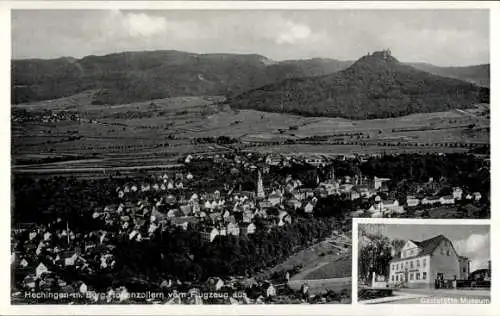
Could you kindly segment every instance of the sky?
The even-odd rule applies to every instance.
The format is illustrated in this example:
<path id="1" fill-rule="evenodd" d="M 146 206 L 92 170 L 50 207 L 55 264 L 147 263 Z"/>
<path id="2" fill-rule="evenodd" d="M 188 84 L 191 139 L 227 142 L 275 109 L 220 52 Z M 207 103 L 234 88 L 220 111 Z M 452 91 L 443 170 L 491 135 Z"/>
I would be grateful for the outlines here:
<path id="1" fill-rule="evenodd" d="M 392 239 L 413 240 L 420 241 L 434 237 L 441 234 L 451 240 L 458 254 L 467 257 L 471 260 L 471 273 L 475 270 L 488 267 L 488 260 L 490 260 L 490 227 L 486 225 L 433 225 L 421 224 L 417 225 L 401 224 L 359 224 L 365 228 L 359 228 L 372 233 L 379 233 Z"/>
<path id="2" fill-rule="evenodd" d="M 425 62 L 442 66 L 462 66 L 489 63 L 489 10 L 470 9 L 396 10 L 342 10 L 153 10 L 131 11 L 109 10 L 12 10 L 12 55 L 13 59 L 36 58 L 56 58 L 64 56 L 79 58 L 89 55 L 103 55 L 116 52 L 154 50 L 177 50 L 198 53 L 245 53 L 259 54 L 275 60 L 314 58 L 318 57 L 345 60 L 356 60 L 369 52 L 389 48 L 395 57 L 404 62 Z"/>

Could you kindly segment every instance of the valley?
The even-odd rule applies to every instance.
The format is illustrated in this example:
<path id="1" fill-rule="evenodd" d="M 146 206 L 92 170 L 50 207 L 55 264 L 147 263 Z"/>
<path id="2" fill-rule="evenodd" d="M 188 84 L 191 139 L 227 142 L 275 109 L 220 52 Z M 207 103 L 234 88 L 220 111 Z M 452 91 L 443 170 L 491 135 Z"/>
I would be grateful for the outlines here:
<path id="1" fill-rule="evenodd" d="M 293 154 L 341 155 L 399 153 L 467 152 L 477 147 L 489 146 L 489 105 L 480 104 L 470 109 L 430 113 L 422 113 L 394 118 L 366 120 L 351 120 L 340 118 L 316 117 L 305 117 L 292 114 L 233 109 L 226 105 L 221 105 L 222 97 L 179 97 L 113 106 L 91 105 L 91 92 L 72 97 L 13 106 L 12 139 L 13 170 L 34 170 L 46 168 L 113 168 L 139 166 L 161 166 L 175 163 L 189 153 L 222 152 L 236 149 Z M 223 135 L 235 139 L 227 145 L 215 140 Z M 73 113 L 75 120 L 55 118 L 62 113 Z"/>

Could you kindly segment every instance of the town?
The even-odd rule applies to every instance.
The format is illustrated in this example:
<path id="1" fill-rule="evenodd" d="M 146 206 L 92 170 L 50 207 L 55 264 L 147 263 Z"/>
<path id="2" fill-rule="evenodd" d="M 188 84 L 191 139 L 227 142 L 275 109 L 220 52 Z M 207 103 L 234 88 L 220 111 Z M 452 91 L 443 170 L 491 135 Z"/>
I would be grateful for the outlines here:
<path id="1" fill-rule="evenodd" d="M 283 270 L 272 269 L 295 254 L 327 240 L 331 258 L 351 258 L 351 217 L 460 218 L 487 218 L 489 214 L 489 175 L 488 160 L 478 156 L 463 154 L 405 155 L 341 158 L 322 156 L 267 155 L 254 152 L 235 152 L 185 155 L 180 162 L 181 167 L 131 176 L 109 175 L 86 179 L 70 177 L 40 178 L 19 175 L 14 178 L 14 203 L 12 239 L 12 263 L 14 279 L 13 300 L 26 300 L 24 293 L 35 292 L 80 293 L 82 302 L 101 304 L 123 302 L 186 304 L 327 303 L 350 303 L 350 285 L 333 289 L 324 285 L 316 288 L 306 279 L 293 279 L 304 268 L 299 265 Z M 140 299 L 128 294 L 147 291 L 164 294 Z M 323 279 L 351 278 L 350 263 L 343 275 L 336 274 Z M 107 295 L 85 295 L 93 292 Z M 208 292 L 220 295 L 200 295 Z M 70 294 L 67 300 L 75 301 Z"/>

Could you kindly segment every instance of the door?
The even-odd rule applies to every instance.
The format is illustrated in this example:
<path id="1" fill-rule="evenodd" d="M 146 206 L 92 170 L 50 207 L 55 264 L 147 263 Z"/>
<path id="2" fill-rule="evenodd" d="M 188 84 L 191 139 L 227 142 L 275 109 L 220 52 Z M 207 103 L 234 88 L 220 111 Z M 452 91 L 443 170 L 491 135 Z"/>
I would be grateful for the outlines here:
<path id="1" fill-rule="evenodd" d="M 442 273 L 437 273 L 437 278 L 438 288 L 443 288 L 444 286 L 444 274 Z"/>

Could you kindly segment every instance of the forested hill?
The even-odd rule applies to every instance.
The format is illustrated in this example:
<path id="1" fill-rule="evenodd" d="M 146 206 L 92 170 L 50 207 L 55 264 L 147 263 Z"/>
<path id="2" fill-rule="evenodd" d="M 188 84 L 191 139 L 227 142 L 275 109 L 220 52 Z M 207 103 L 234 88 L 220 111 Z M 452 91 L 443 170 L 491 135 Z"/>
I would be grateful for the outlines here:
<path id="1" fill-rule="evenodd" d="M 483 87 L 489 87 L 490 83 L 490 64 L 484 64 L 478 65 L 459 67 L 440 67 L 425 63 L 409 63 L 407 64 L 416 68 L 436 75 L 458 79 L 470 82 Z"/>
<path id="2" fill-rule="evenodd" d="M 96 90 L 100 92 L 93 97 L 96 104 L 120 104 L 162 98 L 180 96 L 225 95 L 234 95 L 255 88 L 289 78 L 326 75 L 344 69 L 353 62 L 330 59 L 316 59 L 275 62 L 261 55 L 249 54 L 198 54 L 176 51 L 151 51 L 147 52 L 129 52 L 112 54 L 104 56 L 88 56 L 81 59 L 65 58 L 46 60 L 36 59 L 12 60 L 12 103 L 19 103 L 59 98 L 73 95 L 86 90 Z"/>
<path id="3" fill-rule="evenodd" d="M 150 100 L 159 98 L 182 96 L 219 95 L 235 96 L 248 90 L 292 78 L 322 76 L 346 69 L 352 65 L 354 61 L 343 61 L 317 58 L 301 60 L 273 61 L 263 56 L 254 54 L 198 54 L 176 51 L 149 51 L 145 52 L 128 52 L 99 56 L 88 56 L 80 59 L 70 58 L 12 60 L 12 103 L 20 103 L 53 99 L 70 96 L 88 90 L 98 91 L 93 100 L 98 104 L 119 104 Z M 413 67 L 438 75 L 450 77 L 472 82 L 480 85 L 489 86 L 489 65 L 462 67 L 439 67 L 423 63 L 415 63 Z"/>
<path id="4" fill-rule="evenodd" d="M 420 112 L 435 112 L 458 108 L 466 108 L 476 103 L 489 103 L 489 88 L 480 87 L 464 81 L 434 75 L 401 63 L 386 50 L 362 57 L 348 68 L 334 74 L 317 77 L 288 79 L 281 82 L 264 86 L 241 94 L 228 100 L 228 104 L 235 108 L 254 109 L 264 111 L 294 113 L 302 115 L 341 117 L 353 119 L 370 119 L 402 116 Z"/>

